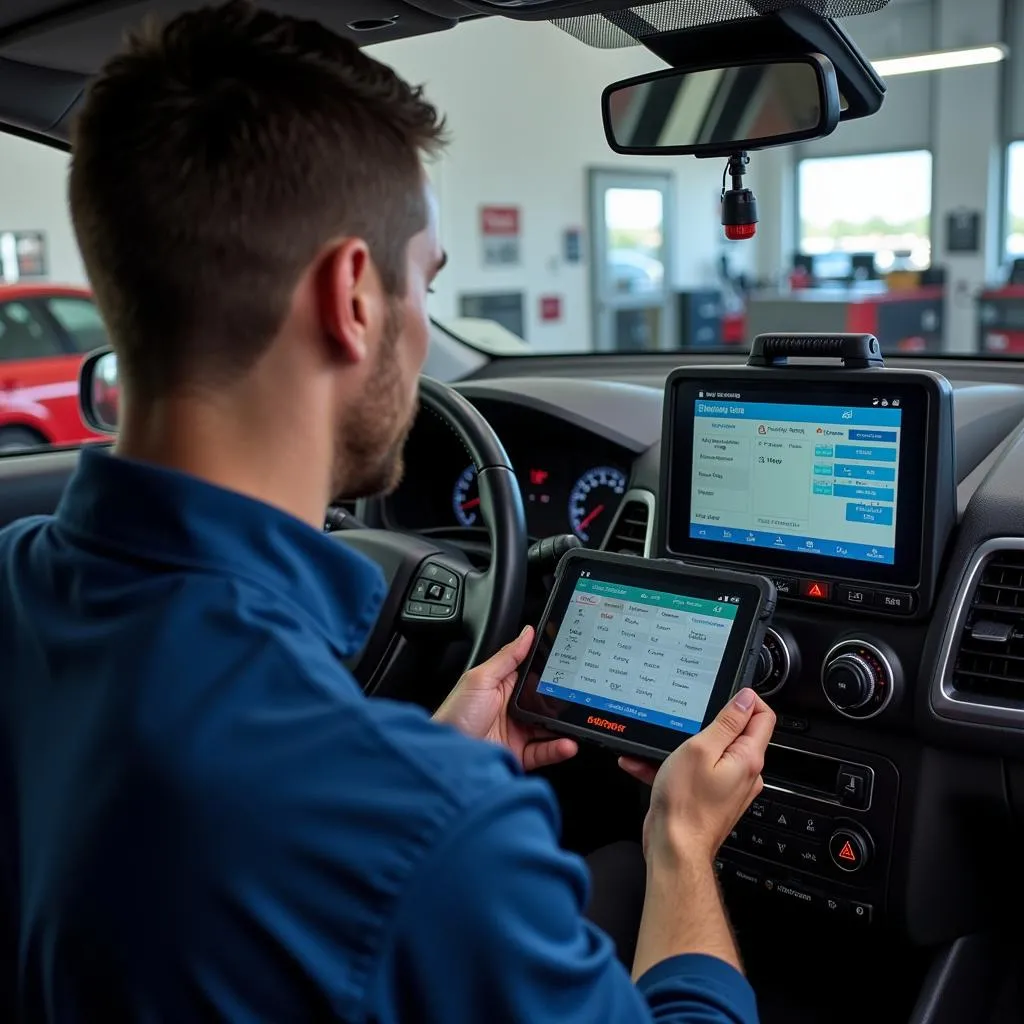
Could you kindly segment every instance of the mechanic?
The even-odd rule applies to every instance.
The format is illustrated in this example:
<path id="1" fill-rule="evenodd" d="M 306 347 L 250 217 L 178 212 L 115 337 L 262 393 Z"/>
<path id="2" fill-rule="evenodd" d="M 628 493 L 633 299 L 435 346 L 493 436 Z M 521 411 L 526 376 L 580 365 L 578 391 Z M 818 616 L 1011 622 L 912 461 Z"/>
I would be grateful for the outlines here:
<path id="1" fill-rule="evenodd" d="M 704 733 L 684 744 L 660 769 L 630 761 L 622 767 L 654 785 L 644 832 L 647 891 L 631 979 L 608 937 L 584 917 L 589 881 L 583 861 L 559 849 L 557 807 L 548 786 L 522 772 L 573 756 L 573 741 L 529 734 L 505 716 L 516 668 L 530 647 L 530 631 L 461 679 L 433 720 L 417 707 L 365 697 L 341 662 L 359 652 L 378 613 L 385 583 L 378 567 L 321 533 L 328 500 L 385 492 L 397 483 L 428 339 L 427 290 L 444 261 L 422 160 L 442 145 L 443 123 L 418 90 L 323 27 L 235 4 L 185 15 L 133 38 L 92 84 L 77 121 L 69 189 L 77 240 L 119 358 L 123 428 L 114 454 L 85 449 L 56 515 L 17 523 L 0 533 L 0 690 L 3 922 L 17 929 L 17 1007 L 5 1019 L 48 1021 L 332 1020 L 390 1022 L 754 1022 L 757 1015 L 715 882 L 712 856 L 761 786 L 759 771 L 775 717 L 751 690 L 742 691 Z"/>

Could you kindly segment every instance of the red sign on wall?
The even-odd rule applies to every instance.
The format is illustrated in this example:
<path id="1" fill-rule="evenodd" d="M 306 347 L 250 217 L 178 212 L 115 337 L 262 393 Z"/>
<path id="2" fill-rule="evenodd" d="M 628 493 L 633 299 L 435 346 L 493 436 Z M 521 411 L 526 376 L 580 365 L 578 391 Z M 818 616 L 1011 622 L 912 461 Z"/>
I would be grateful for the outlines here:
<path id="1" fill-rule="evenodd" d="M 492 236 L 516 236 L 520 234 L 520 210 L 518 206 L 483 206 L 480 211 L 481 227 L 482 234 Z"/>
<path id="2" fill-rule="evenodd" d="M 542 322 L 556 322 L 561 320 L 562 316 L 562 301 L 561 296 L 544 296 L 540 298 L 540 318 Z"/>
<path id="3" fill-rule="evenodd" d="M 521 219 L 519 206 L 481 206 L 480 211 L 480 227 L 482 243 L 482 262 L 485 267 L 509 267 L 521 264 L 520 240 Z"/>

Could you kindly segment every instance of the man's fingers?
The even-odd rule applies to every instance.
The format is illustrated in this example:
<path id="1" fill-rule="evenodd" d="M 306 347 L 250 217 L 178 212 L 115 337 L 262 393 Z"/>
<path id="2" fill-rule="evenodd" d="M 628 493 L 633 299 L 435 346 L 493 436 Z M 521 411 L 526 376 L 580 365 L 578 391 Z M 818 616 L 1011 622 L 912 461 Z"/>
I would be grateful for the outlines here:
<path id="1" fill-rule="evenodd" d="M 619 767 L 628 774 L 648 785 L 652 785 L 657 774 L 659 766 L 638 759 L 627 757 L 620 757 L 618 761 Z"/>
<path id="2" fill-rule="evenodd" d="M 527 655 L 531 646 L 534 632 L 532 626 L 526 626 L 516 639 L 504 646 L 489 659 L 470 670 L 467 674 L 475 677 L 483 674 L 488 680 L 501 680 L 516 673 L 520 665 Z"/>
<path id="3" fill-rule="evenodd" d="M 699 734 L 702 746 L 712 754 L 714 761 L 718 760 L 721 756 L 745 730 L 758 705 L 759 698 L 752 689 L 746 688 L 739 691 L 719 713 L 710 725 Z"/>
<path id="4" fill-rule="evenodd" d="M 563 762 L 568 760 L 575 756 L 578 750 L 576 742 L 567 738 L 562 738 L 553 740 L 529 743 L 523 751 L 523 764 L 526 771 L 531 771 Z"/>
<path id="5" fill-rule="evenodd" d="M 763 768 L 765 751 L 774 731 L 776 715 L 759 696 L 755 709 L 744 731 L 723 753 L 724 757 L 734 758 L 745 762 L 753 775 L 759 775 Z"/>

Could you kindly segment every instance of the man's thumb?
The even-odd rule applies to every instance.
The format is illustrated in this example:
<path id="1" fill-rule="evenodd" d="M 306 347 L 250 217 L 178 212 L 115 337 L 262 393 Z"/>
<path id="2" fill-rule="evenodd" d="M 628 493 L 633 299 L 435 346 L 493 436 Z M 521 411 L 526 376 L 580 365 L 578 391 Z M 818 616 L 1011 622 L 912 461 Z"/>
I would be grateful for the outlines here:
<path id="1" fill-rule="evenodd" d="M 724 752 L 742 733 L 750 720 L 756 704 L 756 695 L 752 689 L 744 688 L 738 692 L 720 712 L 705 731 L 718 752 Z"/>

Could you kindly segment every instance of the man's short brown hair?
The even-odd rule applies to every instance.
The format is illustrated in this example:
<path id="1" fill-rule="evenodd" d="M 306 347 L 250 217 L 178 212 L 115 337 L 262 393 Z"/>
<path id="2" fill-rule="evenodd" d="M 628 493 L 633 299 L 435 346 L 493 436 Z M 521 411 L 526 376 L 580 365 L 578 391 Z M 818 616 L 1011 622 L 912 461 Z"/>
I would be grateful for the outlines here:
<path id="1" fill-rule="evenodd" d="M 156 398 L 173 388 L 226 380 L 249 369 L 280 329 L 300 275 L 332 239 L 358 236 L 367 242 L 388 294 L 402 295 L 407 242 L 427 224 L 420 157 L 442 145 L 443 124 L 435 108 L 391 70 L 319 24 L 262 11 L 243 1 L 191 12 L 131 37 L 124 52 L 110 60 L 91 86 L 73 132 L 70 207 L 84 262 L 119 356 L 119 371 L 134 396 Z"/>

